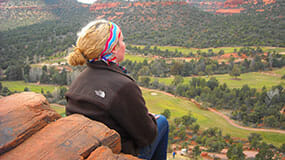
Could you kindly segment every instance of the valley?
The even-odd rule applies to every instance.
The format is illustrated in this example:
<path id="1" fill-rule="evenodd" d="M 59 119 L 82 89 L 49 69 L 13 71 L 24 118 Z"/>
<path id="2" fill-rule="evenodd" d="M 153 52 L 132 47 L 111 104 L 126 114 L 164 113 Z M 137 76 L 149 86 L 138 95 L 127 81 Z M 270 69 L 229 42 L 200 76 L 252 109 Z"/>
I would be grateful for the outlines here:
<path id="1" fill-rule="evenodd" d="M 265 142 L 270 143 L 277 146 L 281 146 L 283 141 L 285 141 L 285 135 L 280 133 L 267 132 L 255 131 L 251 131 L 244 129 L 237 128 L 227 121 L 221 116 L 210 111 L 202 109 L 198 107 L 193 103 L 187 99 L 171 95 L 164 92 L 142 88 L 144 98 L 145 98 L 147 106 L 151 112 L 158 114 L 162 113 L 164 109 L 169 109 L 171 112 L 171 121 L 178 117 L 185 115 L 189 111 L 191 111 L 194 117 L 197 118 L 197 123 L 200 124 L 201 130 L 203 130 L 214 127 L 217 127 L 222 129 L 224 135 L 229 134 L 234 137 L 245 139 L 249 136 L 250 133 L 258 133 L 261 135 Z M 9 87 L 11 88 L 11 91 L 15 91 L 20 92 L 24 91 L 24 88 L 27 87 L 32 91 L 37 93 L 41 93 L 41 88 L 45 91 L 55 91 L 50 88 L 55 88 L 60 86 L 52 85 L 41 85 L 26 83 L 18 81 L 14 82 L 10 82 L 0 81 L 4 87 Z M 65 112 L 63 108 L 57 105 L 51 104 L 52 108 L 56 110 L 61 116 Z M 16 87 L 11 87 L 11 85 Z"/>
<path id="2" fill-rule="evenodd" d="M 65 116 L 65 93 L 72 82 L 85 68 L 84 66 L 73 67 L 67 64 L 66 58 L 73 50 L 72 46 L 76 44 L 77 31 L 88 22 L 97 19 L 111 20 L 119 25 L 123 31 L 126 48 L 125 60 L 119 64 L 126 67 L 129 75 L 133 77 L 141 88 L 147 106 L 150 112 L 167 115 L 170 124 L 169 145 L 168 152 L 171 153 L 176 148 L 180 151 L 184 149 L 190 149 L 185 158 L 213 159 L 217 155 L 228 159 L 233 155 L 241 157 L 242 152 L 254 159 L 268 155 L 277 158 L 284 159 L 285 155 L 285 100 L 285 57 L 284 6 L 282 0 L 179 0 L 175 1 L 157 0 L 149 1 L 98 0 L 92 4 L 85 4 L 72 0 L 0 0 L 0 96 L 7 96 L 18 92 L 29 91 L 43 94 L 52 106 L 61 116 Z M 167 159 L 172 159 L 170 154 Z"/>

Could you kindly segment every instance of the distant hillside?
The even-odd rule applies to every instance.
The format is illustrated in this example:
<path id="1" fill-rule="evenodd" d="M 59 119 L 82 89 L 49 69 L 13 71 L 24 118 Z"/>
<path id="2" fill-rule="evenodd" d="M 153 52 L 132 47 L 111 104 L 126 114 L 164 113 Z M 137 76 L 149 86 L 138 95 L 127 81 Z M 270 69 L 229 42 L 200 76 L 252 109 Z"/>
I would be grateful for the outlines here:
<path id="1" fill-rule="evenodd" d="M 0 31 L 17 28 L 17 27 L 30 25 L 43 22 L 49 20 L 59 20 L 64 14 L 63 9 L 66 13 L 66 10 L 72 10 L 72 9 L 81 7 L 81 5 L 74 0 L 60 0 L 62 1 L 54 0 L 0 0 Z"/>
<path id="2" fill-rule="evenodd" d="M 185 1 L 139 2 L 116 1 L 112 2 L 98 2 L 91 5 L 84 5 L 74 0 L 13 0 L 5 1 L 1 1 L 0 23 L 2 31 L 0 29 L 0 65 L 2 69 L 6 69 L 10 64 L 21 64 L 16 61 L 18 60 L 22 62 L 26 60 L 32 61 L 34 55 L 47 56 L 66 49 L 76 42 L 76 32 L 89 21 L 96 19 L 102 18 L 114 21 L 120 25 L 124 33 L 125 41 L 130 44 L 157 45 L 165 45 L 191 47 L 200 48 L 230 46 L 285 46 L 284 38 L 285 32 L 282 28 L 285 24 L 282 20 L 284 7 L 281 0 L 265 5 L 263 3 L 238 4 L 244 8 L 247 8 L 246 12 L 227 16 L 203 11 Z M 263 6 L 264 11 L 257 12 L 258 6 Z M 228 1 L 219 1 L 225 4 Z M 13 59 L 17 56 L 17 60 Z"/>
<path id="3" fill-rule="evenodd" d="M 188 0 L 187 2 L 191 5 L 196 6 L 194 7 L 200 8 L 205 11 L 217 14 L 238 14 L 236 13 L 246 12 L 249 7 L 253 7 L 258 12 L 262 12 L 267 5 L 271 5 L 277 2 L 275 1 L 277 0 L 205 0 L 207 1 L 201 0 Z"/>
<path id="4" fill-rule="evenodd" d="M 97 18 L 102 18 L 114 21 L 120 24 L 124 30 L 126 39 L 127 42 L 135 44 L 144 44 L 171 45 L 202 48 L 207 47 L 231 46 L 236 45 L 242 46 L 259 45 L 284 46 L 285 44 L 280 35 L 285 35 L 281 28 L 282 24 L 283 24 L 281 11 L 282 9 L 281 2 L 272 3 L 267 5 L 263 5 L 264 11 L 260 12 L 255 10 L 262 4 L 260 3 L 255 4 L 249 3 L 247 5 L 241 4 L 247 10 L 239 14 L 234 14 L 231 16 L 218 15 L 201 11 L 184 1 L 176 2 L 168 2 L 164 1 L 160 2 L 107 2 L 99 2 L 95 3 L 90 7 L 90 11 L 97 15 Z"/>
<path id="5" fill-rule="evenodd" d="M 32 1 L 26 0 L 22 1 L 18 0 L 10 0 L 2 4 L 14 4 L 13 7 L 17 4 L 35 4 L 34 8 L 26 7 L 19 9 L 6 9 L 7 11 L 4 15 L 7 17 L 0 20 L 1 28 L 6 26 L 6 29 L 11 28 L 8 30 L 0 31 L 0 51 L 1 55 L 0 60 L 0 65 L 2 69 L 6 69 L 9 66 L 15 65 L 22 66 L 24 61 L 29 62 L 33 61 L 35 54 L 39 57 L 49 56 L 57 52 L 62 51 L 74 44 L 76 38 L 76 34 L 79 29 L 91 19 L 87 18 L 89 14 L 89 10 L 80 4 L 73 0 L 45 0 L 47 1 L 40 0 Z M 10 16 L 14 13 L 20 16 Z M 31 21 L 36 18 L 39 21 Z M 32 14 L 27 16 L 26 13 L 30 13 Z M 17 60 L 13 59 L 17 56 Z"/>

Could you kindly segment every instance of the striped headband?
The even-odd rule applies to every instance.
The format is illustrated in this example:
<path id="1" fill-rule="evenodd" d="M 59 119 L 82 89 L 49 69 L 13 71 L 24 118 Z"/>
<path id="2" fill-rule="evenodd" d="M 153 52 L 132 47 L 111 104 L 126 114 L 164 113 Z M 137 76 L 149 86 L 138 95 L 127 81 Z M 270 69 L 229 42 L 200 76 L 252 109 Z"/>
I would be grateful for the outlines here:
<path id="1" fill-rule="evenodd" d="M 112 53 L 115 48 L 117 44 L 114 45 L 115 41 L 116 43 L 116 36 L 118 31 L 118 39 L 119 39 L 121 35 L 121 31 L 119 27 L 114 23 L 113 22 L 109 22 L 110 28 L 110 35 L 106 42 L 104 50 L 101 53 L 99 57 L 100 58 L 95 58 L 90 61 L 91 62 L 93 62 L 97 60 L 102 60 L 109 64 L 109 62 L 115 62 L 116 58 Z"/>

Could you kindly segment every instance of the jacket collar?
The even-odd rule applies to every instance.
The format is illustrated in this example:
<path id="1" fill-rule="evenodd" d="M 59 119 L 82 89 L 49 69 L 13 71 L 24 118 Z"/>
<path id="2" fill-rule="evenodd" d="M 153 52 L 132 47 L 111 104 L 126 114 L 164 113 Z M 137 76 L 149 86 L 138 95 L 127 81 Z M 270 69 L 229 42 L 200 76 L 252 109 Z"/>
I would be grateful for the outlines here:
<path id="1" fill-rule="evenodd" d="M 133 78 L 123 72 L 121 68 L 114 63 L 110 63 L 109 65 L 102 61 L 97 61 L 90 63 L 88 61 L 87 66 L 91 68 L 102 69 L 108 70 L 118 73 L 127 77 L 133 81 L 136 81 Z"/>

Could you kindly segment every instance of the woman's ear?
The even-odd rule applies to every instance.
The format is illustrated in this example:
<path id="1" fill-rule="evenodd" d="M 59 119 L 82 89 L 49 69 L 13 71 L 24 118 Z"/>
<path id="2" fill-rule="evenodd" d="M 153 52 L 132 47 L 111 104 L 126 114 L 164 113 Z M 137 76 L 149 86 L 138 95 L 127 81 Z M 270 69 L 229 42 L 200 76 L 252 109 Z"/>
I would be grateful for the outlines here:
<path id="1" fill-rule="evenodd" d="M 111 52 L 116 56 L 118 52 L 117 47 Z"/>
<path id="2" fill-rule="evenodd" d="M 116 55 L 117 55 L 118 51 L 119 45 L 116 45 L 113 51 L 111 52 Z M 118 41 L 118 43 L 119 43 L 119 42 Z"/>

